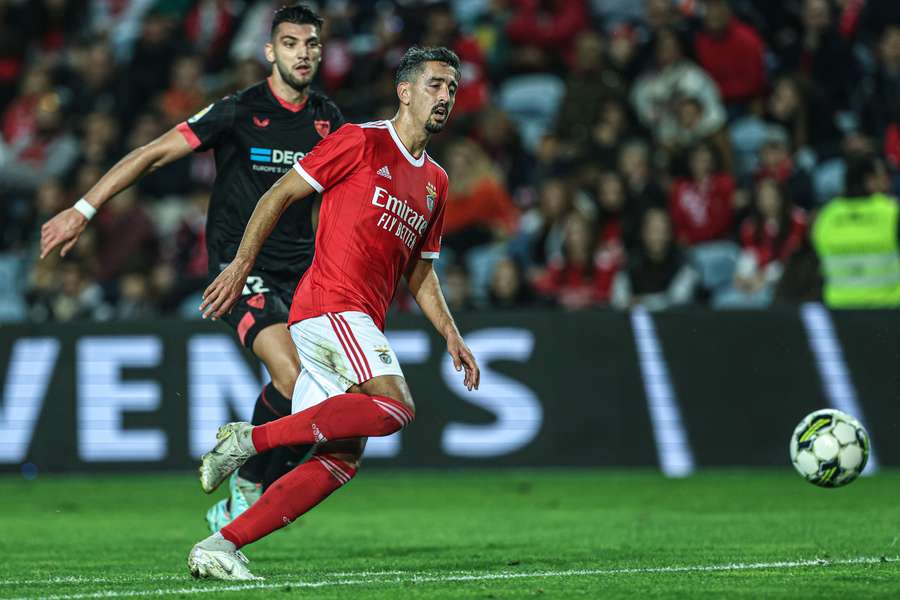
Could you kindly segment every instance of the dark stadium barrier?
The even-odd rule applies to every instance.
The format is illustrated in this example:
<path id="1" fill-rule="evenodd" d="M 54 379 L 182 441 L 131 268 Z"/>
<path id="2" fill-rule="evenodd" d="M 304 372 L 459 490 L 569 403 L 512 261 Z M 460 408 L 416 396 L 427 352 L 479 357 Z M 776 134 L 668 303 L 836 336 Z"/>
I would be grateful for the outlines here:
<path id="1" fill-rule="evenodd" d="M 877 465 L 900 465 L 900 321 L 896 312 L 829 313 L 816 304 L 793 309 L 758 312 L 683 311 L 652 314 L 641 311 L 631 313 L 485 312 L 460 315 L 460 326 L 483 368 L 482 390 L 468 394 L 448 358 L 443 343 L 422 317 L 393 316 L 389 336 L 416 397 L 418 416 L 412 427 L 390 438 L 369 441 L 367 465 L 411 467 L 526 466 L 659 467 L 670 475 L 686 474 L 697 468 L 732 466 L 787 466 L 788 435 L 803 416 L 818 407 L 833 406 L 855 413 L 870 427 Z M 0 327 L 0 471 L 23 473 L 108 470 L 192 469 L 222 422 L 249 417 L 263 377 L 258 364 L 223 326 L 206 322 L 157 321 L 125 324 L 7 325 Z"/>

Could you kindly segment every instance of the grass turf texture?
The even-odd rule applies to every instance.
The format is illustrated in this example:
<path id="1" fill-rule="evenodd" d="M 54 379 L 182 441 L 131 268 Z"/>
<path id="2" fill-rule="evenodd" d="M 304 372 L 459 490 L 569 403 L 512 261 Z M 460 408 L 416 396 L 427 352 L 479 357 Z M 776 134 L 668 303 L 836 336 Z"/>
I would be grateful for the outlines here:
<path id="1" fill-rule="evenodd" d="M 202 514 L 215 497 L 202 494 L 194 477 L 187 475 L 42 476 L 31 482 L 9 476 L 0 479 L 0 598 L 40 597 L 73 598 L 109 597 L 264 598 L 296 596 L 322 598 L 764 598 L 900 598 L 900 472 L 883 473 L 837 490 L 816 489 L 789 472 L 714 472 L 672 481 L 650 472 L 554 471 L 366 472 L 297 523 L 246 548 L 253 572 L 267 578 L 261 583 L 195 581 L 187 573 L 186 556 L 192 544 L 206 535 Z"/>

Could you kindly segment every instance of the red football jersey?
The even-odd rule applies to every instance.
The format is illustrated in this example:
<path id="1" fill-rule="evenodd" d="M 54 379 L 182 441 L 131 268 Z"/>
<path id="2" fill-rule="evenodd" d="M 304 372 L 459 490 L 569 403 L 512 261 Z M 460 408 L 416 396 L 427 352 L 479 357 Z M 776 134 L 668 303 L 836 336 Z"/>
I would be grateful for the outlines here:
<path id="1" fill-rule="evenodd" d="M 289 319 L 291 324 L 326 313 L 355 310 L 369 315 L 380 329 L 384 329 L 385 316 L 399 281 L 413 258 L 436 259 L 439 255 L 448 180 L 446 172 L 424 152 L 418 159 L 413 157 L 402 143 L 389 120 L 360 124 L 346 124 L 320 142 L 293 167 L 310 185 L 323 195 L 318 224 L 313 261 L 294 293 Z"/>

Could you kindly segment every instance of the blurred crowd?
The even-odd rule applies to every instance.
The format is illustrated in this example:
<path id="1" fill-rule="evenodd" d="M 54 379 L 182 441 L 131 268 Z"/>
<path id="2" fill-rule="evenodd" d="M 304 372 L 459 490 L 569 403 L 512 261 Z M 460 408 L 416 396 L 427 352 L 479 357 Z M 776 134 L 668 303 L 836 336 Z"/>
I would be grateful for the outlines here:
<path id="1" fill-rule="evenodd" d="M 451 2 L 335 0 L 313 4 L 326 19 L 324 60 L 316 83 L 354 123 L 392 117 L 397 103 L 392 78 L 401 53 L 411 44 L 449 46 L 462 59 L 461 82 L 450 127 L 434 139 L 429 151 L 448 171 L 451 184 L 439 267 L 448 302 L 454 310 L 556 306 L 569 310 L 644 305 L 653 310 L 690 303 L 715 307 L 757 307 L 819 299 L 823 280 L 808 232 L 818 210 L 843 191 L 846 166 L 855 155 L 878 153 L 888 169 L 881 192 L 894 193 L 900 154 L 900 2 L 892 0 L 458 0 Z M 36 260 L 41 223 L 82 196 L 112 164 L 216 99 L 264 78 L 269 70 L 262 53 L 274 9 L 286 2 L 219 0 L 0 0 L 0 320 L 130 319 L 167 315 L 197 316 L 197 299 L 206 282 L 205 214 L 215 170 L 211 155 L 198 153 L 155 172 L 108 203 L 89 226 L 70 258 Z M 398 295 L 397 310 L 411 310 L 408 296 Z"/>

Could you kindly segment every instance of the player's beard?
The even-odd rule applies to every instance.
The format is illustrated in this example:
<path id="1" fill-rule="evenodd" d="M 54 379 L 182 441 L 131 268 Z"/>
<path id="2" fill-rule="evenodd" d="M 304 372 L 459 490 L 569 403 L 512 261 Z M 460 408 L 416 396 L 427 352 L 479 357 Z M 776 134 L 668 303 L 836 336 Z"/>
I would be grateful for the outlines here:
<path id="1" fill-rule="evenodd" d="M 440 132 L 444 129 L 445 122 L 438 122 L 429 117 L 425 124 L 425 130 L 431 134 L 435 134 Z"/>
<path id="2" fill-rule="evenodd" d="M 430 134 L 435 134 L 441 132 L 445 126 L 450 116 L 450 111 L 449 107 L 445 106 L 446 113 L 444 117 L 443 121 L 438 121 L 434 118 L 436 113 L 432 112 L 426 120 L 424 128 Z"/>
<path id="3" fill-rule="evenodd" d="M 292 67 L 284 67 L 281 62 L 276 61 L 276 66 L 283 81 L 298 92 L 305 92 L 309 86 L 317 71 L 316 64 L 310 61 L 310 72 L 308 76 L 301 78 L 294 75 Z"/>

